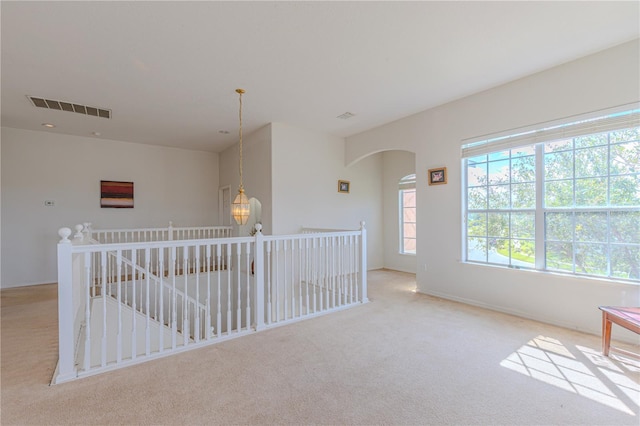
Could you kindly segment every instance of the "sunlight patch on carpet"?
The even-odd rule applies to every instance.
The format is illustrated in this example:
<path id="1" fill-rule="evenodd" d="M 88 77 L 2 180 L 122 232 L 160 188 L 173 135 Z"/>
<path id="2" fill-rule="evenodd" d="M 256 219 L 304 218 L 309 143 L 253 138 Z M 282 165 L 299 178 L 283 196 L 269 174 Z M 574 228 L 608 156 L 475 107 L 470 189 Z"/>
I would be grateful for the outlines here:
<path id="1" fill-rule="evenodd" d="M 582 396 L 630 415 L 636 415 L 620 398 L 627 400 L 640 406 L 640 385 L 626 375 L 624 372 L 633 374 L 640 366 L 630 360 L 617 358 L 618 364 L 594 350 L 586 347 L 576 346 L 577 351 L 575 355 L 557 339 L 543 336 L 538 336 L 500 362 L 501 366 L 565 390 Z M 584 362 L 577 358 L 584 358 Z"/>

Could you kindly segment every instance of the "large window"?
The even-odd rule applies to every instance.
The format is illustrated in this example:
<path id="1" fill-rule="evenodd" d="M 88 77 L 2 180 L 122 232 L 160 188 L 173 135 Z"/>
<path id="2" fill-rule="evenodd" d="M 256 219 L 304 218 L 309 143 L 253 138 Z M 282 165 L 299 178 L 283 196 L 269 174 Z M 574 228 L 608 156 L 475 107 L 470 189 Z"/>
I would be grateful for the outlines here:
<path id="1" fill-rule="evenodd" d="M 558 132 L 549 132 L 548 141 L 522 145 L 533 140 L 523 133 L 512 140 L 501 138 L 494 144 L 486 140 L 483 147 L 468 149 L 464 163 L 465 177 L 465 245 L 466 261 L 628 280 L 640 282 L 640 128 L 637 123 L 638 111 L 604 117 L 606 131 L 590 131 L 582 122 L 574 123 L 583 129 L 565 131 L 564 125 L 555 127 L 571 137 L 558 137 Z M 534 133 L 539 141 L 542 132 Z"/>
<path id="2" fill-rule="evenodd" d="M 412 174 L 401 179 L 399 185 L 399 206 L 400 228 L 400 253 L 407 254 L 416 254 L 416 194 L 415 183 L 416 175 Z"/>

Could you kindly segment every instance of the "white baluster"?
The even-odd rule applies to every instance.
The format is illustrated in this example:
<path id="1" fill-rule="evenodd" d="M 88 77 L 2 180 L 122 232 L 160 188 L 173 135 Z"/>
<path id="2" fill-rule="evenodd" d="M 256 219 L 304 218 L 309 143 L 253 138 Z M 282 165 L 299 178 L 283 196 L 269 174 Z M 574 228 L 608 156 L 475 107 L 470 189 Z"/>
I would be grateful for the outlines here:
<path id="1" fill-rule="evenodd" d="M 101 258 L 102 280 L 101 287 L 102 309 L 103 313 L 102 322 L 101 354 L 101 366 L 104 367 L 106 366 L 107 358 L 107 316 L 106 300 L 108 296 L 106 287 L 108 286 L 107 275 L 108 270 L 107 263 L 107 251 L 100 251 Z"/>
<path id="2" fill-rule="evenodd" d="M 280 312 L 280 276 L 279 272 L 280 268 L 279 259 L 279 249 L 280 245 L 278 240 L 275 240 L 271 243 L 275 244 L 275 269 L 276 267 L 275 274 L 275 296 L 276 312 L 275 321 L 279 322 L 281 317 Z"/>
<path id="3" fill-rule="evenodd" d="M 195 339 L 194 339 L 196 343 L 200 341 L 200 310 L 199 306 L 200 302 L 199 292 L 200 268 L 200 245 L 194 246 L 195 264 L 196 291 L 195 304 L 195 314 L 194 322 L 195 320 L 194 331 Z"/>
<path id="4" fill-rule="evenodd" d="M 171 304 L 172 308 L 171 315 L 172 348 L 174 351 L 176 347 L 177 333 L 177 305 L 176 282 L 176 267 L 177 263 L 176 252 L 176 247 L 171 247 L 171 275 L 172 285 Z"/>
<path id="5" fill-rule="evenodd" d="M 301 317 L 303 308 L 302 282 L 304 269 L 303 268 L 303 250 L 304 244 L 302 239 L 298 239 L 298 275 L 297 279 L 298 285 L 298 316 Z"/>
<path id="6" fill-rule="evenodd" d="M 226 244 L 226 253 L 227 283 L 227 335 L 231 335 L 232 327 L 231 297 L 231 293 L 232 287 L 231 288 L 232 271 L 231 264 L 232 248 L 231 244 Z"/>
<path id="7" fill-rule="evenodd" d="M 286 320 L 288 319 L 288 302 L 287 279 L 288 275 L 287 262 L 288 255 L 287 244 L 287 240 L 282 240 L 283 246 L 283 293 L 284 311 L 284 315 L 283 319 Z"/>
<path id="8" fill-rule="evenodd" d="M 131 269 L 132 295 L 131 307 L 132 309 L 132 321 L 131 328 L 132 326 L 131 337 L 131 358 L 135 361 L 137 354 L 137 341 L 136 320 L 137 316 L 136 295 L 136 270 L 132 265 Z M 137 265 L 137 252 L 135 249 L 131 249 L 131 261 L 133 265 Z"/>
<path id="9" fill-rule="evenodd" d="M 116 254 L 117 285 L 117 298 L 118 302 L 117 307 L 117 349 L 116 362 L 117 364 L 121 363 L 122 359 L 122 304 L 123 300 L 121 292 L 122 282 L 122 253 L 120 249 L 117 249 Z"/>
<path id="10" fill-rule="evenodd" d="M 151 340 L 150 331 L 150 276 L 151 254 L 150 249 L 148 246 L 145 250 L 145 271 L 146 287 L 145 310 L 146 317 L 145 320 L 145 352 L 146 356 L 149 356 L 151 351 L 150 344 L 150 338 Z"/>
<path id="11" fill-rule="evenodd" d="M 188 291 L 189 267 L 189 249 L 187 246 L 183 246 L 183 269 L 182 274 L 184 282 L 183 307 L 182 329 L 183 337 L 183 345 L 186 346 L 191 332 L 190 325 L 188 304 L 189 300 Z"/>
<path id="12" fill-rule="evenodd" d="M 206 249 L 206 259 L 207 281 L 206 311 L 206 321 L 205 325 L 206 335 L 206 339 L 210 340 L 212 336 L 211 324 L 212 320 L 211 303 L 211 279 L 212 249 L 210 244 L 207 244 Z"/>
<path id="13" fill-rule="evenodd" d="M 267 324 L 270 324 L 273 319 L 273 313 L 274 313 L 271 296 L 272 292 L 271 269 L 271 241 L 266 242 L 266 267 L 267 289 L 267 314 L 266 318 Z"/>
<path id="14" fill-rule="evenodd" d="M 216 244 L 216 256 L 217 290 L 217 299 L 216 322 L 216 326 L 217 336 L 220 337 L 221 335 L 221 273 L 222 266 L 221 253 L 221 244 Z"/>
<path id="15" fill-rule="evenodd" d="M 236 247 L 236 254 L 237 260 L 236 258 L 237 280 L 237 294 L 236 319 L 237 323 L 236 327 L 236 331 L 240 333 L 241 327 L 241 244 L 237 242 Z"/>
<path id="16" fill-rule="evenodd" d="M 161 354 L 164 350 L 164 329 L 165 325 L 164 314 L 164 285 L 163 281 L 164 277 L 164 256 L 165 250 L 161 248 L 158 251 L 159 275 L 158 273 L 159 281 L 156 288 L 156 293 L 159 293 L 159 301 L 157 306 L 159 310 L 159 323 L 158 331 L 159 351 Z"/>
<path id="17" fill-rule="evenodd" d="M 251 288 L 250 284 L 251 280 L 251 265 L 250 267 L 251 259 L 251 243 L 246 243 L 245 261 L 246 265 L 246 307 L 245 318 L 246 328 L 248 332 L 251 325 L 251 306 L 250 302 Z"/>
<path id="18" fill-rule="evenodd" d="M 91 358 L 91 305 L 90 291 L 91 283 L 91 253 L 87 252 L 84 255 L 84 261 L 85 275 L 84 273 L 85 283 L 84 287 L 85 289 L 85 337 L 84 360 L 84 371 L 89 371 Z"/>

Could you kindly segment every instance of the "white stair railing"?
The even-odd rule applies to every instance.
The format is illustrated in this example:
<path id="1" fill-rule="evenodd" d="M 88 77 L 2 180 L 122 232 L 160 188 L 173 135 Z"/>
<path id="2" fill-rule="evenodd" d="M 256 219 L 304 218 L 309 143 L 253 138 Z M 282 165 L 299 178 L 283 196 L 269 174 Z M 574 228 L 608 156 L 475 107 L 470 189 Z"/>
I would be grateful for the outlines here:
<path id="1" fill-rule="evenodd" d="M 93 239 L 103 244 L 114 243 L 145 242 L 201 239 L 224 238 L 231 237 L 233 228 L 230 226 L 213 226 L 191 227 L 174 227 L 170 220 L 168 227 L 119 229 L 96 230 L 91 228 L 91 223 L 85 223 L 84 228 L 89 238 Z"/>
<path id="2" fill-rule="evenodd" d="M 67 227 L 58 231 L 62 238 L 58 246 L 60 359 L 53 383 L 59 383 L 233 338 L 274 325 L 295 321 L 367 302 L 366 269 L 366 231 L 363 223 L 360 230 L 279 236 L 264 236 L 258 223 L 256 234 L 252 237 L 96 244 L 82 232 L 82 226 L 77 227 L 73 242 L 69 240 L 71 232 Z"/>

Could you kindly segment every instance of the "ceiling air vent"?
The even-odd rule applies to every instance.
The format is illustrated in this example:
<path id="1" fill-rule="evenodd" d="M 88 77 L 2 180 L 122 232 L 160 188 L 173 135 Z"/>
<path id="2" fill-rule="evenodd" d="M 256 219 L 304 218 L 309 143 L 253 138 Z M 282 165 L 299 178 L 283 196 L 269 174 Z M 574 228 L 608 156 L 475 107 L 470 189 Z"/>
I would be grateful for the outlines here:
<path id="1" fill-rule="evenodd" d="M 27 96 L 33 105 L 37 107 L 57 110 L 78 113 L 98 117 L 110 119 L 111 117 L 111 110 L 109 109 L 87 106 L 64 101 L 54 100 L 31 96 Z"/>
<path id="2" fill-rule="evenodd" d="M 353 117 L 355 114 L 348 112 L 346 112 L 342 114 L 336 117 L 336 118 L 345 120 Z"/>

